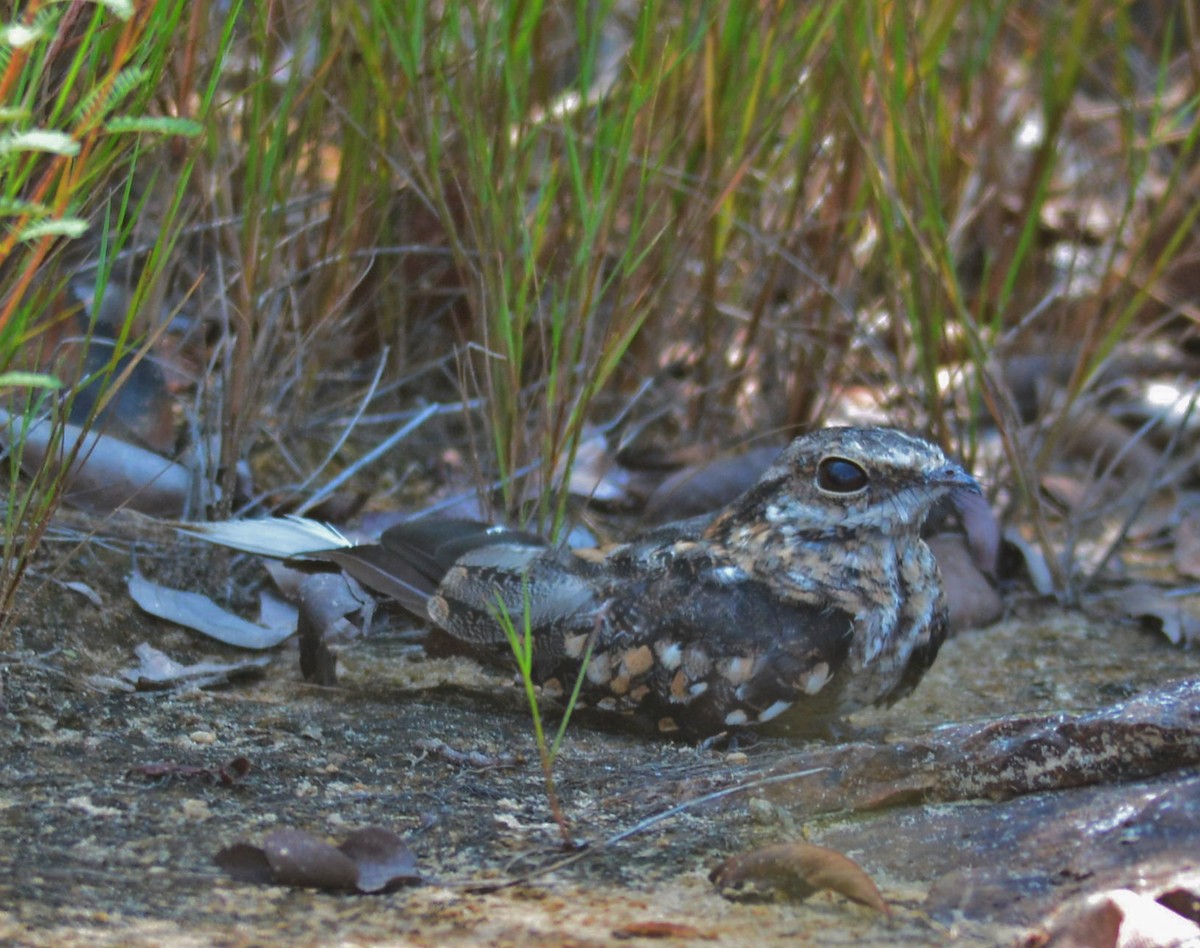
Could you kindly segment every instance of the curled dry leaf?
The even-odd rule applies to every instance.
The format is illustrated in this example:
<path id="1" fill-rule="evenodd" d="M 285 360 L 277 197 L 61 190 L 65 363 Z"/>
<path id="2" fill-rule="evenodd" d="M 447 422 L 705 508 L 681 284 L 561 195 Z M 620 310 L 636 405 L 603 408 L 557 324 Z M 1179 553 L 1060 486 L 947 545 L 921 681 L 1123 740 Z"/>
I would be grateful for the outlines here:
<path id="1" fill-rule="evenodd" d="M 618 465 L 608 447 L 607 439 L 600 432 L 594 431 L 579 441 L 567 484 L 569 492 L 590 502 L 613 505 L 625 504 L 629 502 L 628 488 L 631 477 L 630 472 Z M 561 464 L 557 476 L 560 480 L 565 464 Z"/>
<path id="2" fill-rule="evenodd" d="M 1192 646 L 1200 641 L 1200 618 L 1189 608 L 1186 598 L 1168 595 L 1168 591 L 1146 584 L 1134 584 L 1105 599 L 1114 603 L 1125 614 L 1159 631 L 1174 645 Z"/>
<path id="3" fill-rule="evenodd" d="M 416 868 L 416 856 L 394 832 L 378 827 L 368 827 L 351 834 L 338 848 L 356 864 L 358 871 L 357 890 L 366 893 L 377 892 L 403 884 L 417 883 L 423 881 Z"/>
<path id="4" fill-rule="evenodd" d="M 783 449 L 783 445 L 767 445 L 738 454 L 684 467 L 664 480 L 647 499 L 643 516 L 647 522 L 655 523 L 684 518 L 719 509 L 754 484 Z"/>
<path id="5" fill-rule="evenodd" d="M 261 847 L 240 842 L 221 850 L 214 858 L 214 862 L 235 880 L 260 884 L 293 886 L 335 891 L 357 891 L 366 895 L 424 881 L 416 869 L 415 856 L 398 835 L 381 827 L 369 827 L 351 834 L 340 846 L 334 846 L 304 831 L 288 828 L 276 830 L 266 836 Z"/>
<path id="6" fill-rule="evenodd" d="M 27 422 L 20 417 L 0 409 L 0 441 L 4 444 L 22 443 L 21 465 L 30 475 L 44 464 L 63 466 L 67 456 L 62 446 L 81 445 L 67 476 L 66 501 L 76 507 L 102 513 L 124 507 L 155 516 L 178 517 L 183 515 L 194 486 L 194 473 L 186 467 L 136 445 L 102 433 L 90 432 L 75 424 L 60 425 L 61 441 L 55 438 L 56 431 L 48 420 Z M 57 457 L 46 457 L 56 451 Z"/>
<path id="7" fill-rule="evenodd" d="M 937 560 L 949 606 L 950 626 L 953 633 L 985 626 L 999 619 L 1003 612 L 1003 602 L 968 550 L 968 539 L 959 534 L 939 534 L 926 539 Z"/>
<path id="8" fill-rule="evenodd" d="M 276 884 L 332 890 L 354 889 L 358 881 L 358 870 L 353 860 L 339 849 L 305 832 L 295 829 L 285 828 L 268 833 L 263 843 L 263 851 L 274 873 Z"/>
<path id="9" fill-rule="evenodd" d="M 103 600 L 99 594 L 89 585 L 80 581 L 67 581 L 60 584 L 65 588 L 77 593 L 85 598 L 98 608 L 103 608 Z"/>
<path id="10" fill-rule="evenodd" d="M 1000 573 L 1002 578 L 1024 577 L 1040 596 L 1051 596 L 1055 591 L 1055 582 L 1049 564 L 1041 551 L 1032 543 L 1028 541 L 1013 527 L 1003 531 L 1001 553 Z"/>
<path id="11" fill-rule="evenodd" d="M 253 768 L 248 758 L 239 756 L 216 768 L 179 764 L 172 761 L 138 764 L 126 771 L 126 777 L 138 775 L 150 778 L 177 779 L 201 779 L 211 783 L 220 783 L 227 786 L 235 784 L 245 778 Z"/>
<path id="12" fill-rule="evenodd" d="M 990 505 L 985 497 L 973 491 L 957 490 L 951 494 L 950 500 L 961 520 L 965 531 L 972 560 L 987 575 L 996 575 L 1001 537 L 1000 526 Z"/>
<path id="13" fill-rule="evenodd" d="M 376 602 L 352 576 L 332 573 L 316 573 L 305 576 L 297 588 L 299 603 L 297 629 L 300 639 L 300 667 L 305 680 L 331 687 L 337 684 L 337 645 L 360 637 L 371 624 Z"/>
<path id="14" fill-rule="evenodd" d="M 139 607 L 150 614 L 201 633 L 223 643 L 246 649 L 261 650 L 273 648 L 295 633 L 294 622 L 277 628 L 267 628 L 245 620 L 219 606 L 208 597 L 202 594 L 169 588 L 153 582 L 136 572 L 129 577 L 128 588 L 131 597 Z"/>
<path id="15" fill-rule="evenodd" d="M 223 849 L 214 857 L 215 864 L 236 881 L 263 885 L 277 884 L 274 871 L 261 847 L 239 842 Z"/>
<path id="16" fill-rule="evenodd" d="M 263 677 L 269 658 L 261 657 L 234 663 L 201 662 L 185 666 L 146 643 L 141 643 L 134 649 L 139 661 L 138 667 L 124 670 L 120 673 L 122 679 L 133 684 L 138 691 L 169 690 L 175 688 L 194 687 L 201 688 L 222 685 L 238 681 L 253 680 Z"/>
<path id="17" fill-rule="evenodd" d="M 710 880 L 721 890 L 738 890 L 750 885 L 756 890 L 778 890 L 795 899 L 803 899 L 821 889 L 830 890 L 890 916 L 890 910 L 877 888 L 866 872 L 852 860 L 834 850 L 802 842 L 771 845 L 729 858 L 710 873 Z"/>

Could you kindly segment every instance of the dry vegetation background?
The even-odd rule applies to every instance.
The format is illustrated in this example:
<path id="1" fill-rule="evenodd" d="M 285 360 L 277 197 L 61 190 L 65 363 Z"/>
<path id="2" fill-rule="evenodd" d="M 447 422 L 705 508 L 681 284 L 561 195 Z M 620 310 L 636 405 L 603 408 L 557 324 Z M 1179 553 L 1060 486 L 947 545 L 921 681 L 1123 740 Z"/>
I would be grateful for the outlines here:
<path id="1" fill-rule="evenodd" d="M 1200 641 L 1199 284 L 1200 5 L 1194 0 L 820 0 L 273 0 L 0 1 L 0 429 L 6 473 L 0 585 L 0 707 L 7 737 L 0 774 L 0 930 L 43 943 L 161 943 L 163 932 L 221 939 L 248 923 L 258 940 L 440 940 L 614 939 L 617 922 L 652 914 L 698 923 L 743 944 L 747 925 L 767 937 L 939 942 L 975 919 L 1028 927 L 1069 897 L 1158 886 L 1195 933 L 1197 703 L 1194 658 L 1140 632 L 1131 616 L 1183 646 Z M 501 517 L 561 536 L 581 522 L 601 537 L 729 490 L 789 436 L 828 423 L 893 424 L 925 432 L 973 467 L 1006 530 L 999 582 L 974 570 L 961 544 L 941 560 L 952 593 L 964 562 L 1004 622 L 954 639 L 917 693 L 842 743 L 693 747 L 574 728 L 559 773 L 571 825 L 594 842 L 728 790 L 729 808 L 697 809 L 634 848 L 598 845 L 578 872 L 493 897 L 461 887 L 559 839 L 544 807 L 551 774 L 511 765 L 529 735 L 523 696 L 474 665 L 412 651 L 411 627 L 343 650 L 346 687 L 330 692 L 298 680 L 291 652 L 227 663 L 227 650 L 136 611 L 125 570 L 247 606 L 244 564 L 184 545 L 162 521 L 291 511 L 374 530 L 399 509 Z M 216 847 L 294 825 L 315 833 L 388 823 L 409 835 L 432 884 L 389 901 L 217 882 Z M 818 843 L 863 856 L 909 928 L 848 915 L 839 900 L 761 912 L 719 900 L 703 863 L 750 838 L 800 837 L 816 825 Z M 737 794 L 818 762 L 809 785 L 780 782 L 778 806 Z M 223 692 L 188 690 L 189 675 L 239 684 Z"/>
<path id="2" fill-rule="evenodd" d="M 926 431 L 977 466 L 1002 513 L 1042 548 L 1050 588 L 1070 600 L 1135 537 L 1147 549 L 1170 549 L 1195 477 L 1197 99 L 1200 50 L 1195 3 L 1021 2 L 460 2 L 282 2 L 267 4 L 180 2 L 9 6 L 0 93 L 8 129 L 0 158 L 6 227 L 0 247 L 0 366 L 11 419 L 71 421 L 136 439 L 185 465 L 191 517 L 338 496 L 347 507 L 418 507 L 439 494 L 486 484 L 497 512 L 555 531 L 575 515 L 568 471 L 582 448 L 611 465 L 660 470 L 835 421 L 886 422 Z M 24 566 L 64 490 L 56 452 L 22 458 L 19 422 L 10 432 L 5 614 L 10 613 Z"/>

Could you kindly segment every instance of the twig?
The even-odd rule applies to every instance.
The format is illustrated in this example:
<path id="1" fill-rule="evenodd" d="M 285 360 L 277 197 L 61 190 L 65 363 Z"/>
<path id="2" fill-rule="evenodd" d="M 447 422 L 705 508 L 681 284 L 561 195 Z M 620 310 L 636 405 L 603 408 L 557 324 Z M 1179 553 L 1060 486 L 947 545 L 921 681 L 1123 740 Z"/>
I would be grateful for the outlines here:
<path id="1" fill-rule="evenodd" d="M 829 770 L 827 766 L 767 777 L 709 793 L 684 802 L 638 822 L 626 829 L 591 845 L 583 842 L 579 851 L 564 858 L 501 883 L 485 884 L 465 884 L 467 891 L 481 893 L 493 892 L 520 885 L 563 868 L 619 843 L 685 811 L 735 794 L 803 778 Z"/>

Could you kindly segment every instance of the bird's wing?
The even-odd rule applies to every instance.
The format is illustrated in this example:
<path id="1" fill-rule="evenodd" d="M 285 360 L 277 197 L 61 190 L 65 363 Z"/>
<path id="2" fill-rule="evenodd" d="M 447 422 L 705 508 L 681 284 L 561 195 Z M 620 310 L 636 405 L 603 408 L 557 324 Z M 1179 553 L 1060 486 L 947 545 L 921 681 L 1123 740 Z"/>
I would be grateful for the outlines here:
<path id="1" fill-rule="evenodd" d="M 624 696 L 622 707 L 647 711 L 661 718 L 672 718 L 686 730 L 709 731 L 772 718 L 794 703 L 803 704 L 815 718 L 824 718 L 835 705 L 853 629 L 853 617 L 841 610 L 780 598 L 764 582 L 748 578 L 705 553 L 694 555 L 685 542 L 682 551 L 672 556 L 659 555 L 660 569 L 642 569 L 634 575 L 619 567 L 606 588 L 597 593 L 595 608 L 603 620 L 593 648 L 589 682 L 601 691 L 606 687 Z"/>

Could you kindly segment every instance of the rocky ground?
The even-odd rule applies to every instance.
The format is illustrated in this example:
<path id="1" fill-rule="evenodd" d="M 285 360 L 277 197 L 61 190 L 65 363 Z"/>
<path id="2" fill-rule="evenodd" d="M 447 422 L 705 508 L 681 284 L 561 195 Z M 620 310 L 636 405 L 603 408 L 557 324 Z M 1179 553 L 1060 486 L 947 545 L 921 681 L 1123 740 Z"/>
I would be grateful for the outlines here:
<path id="1" fill-rule="evenodd" d="M 916 693 L 895 707 L 858 716 L 835 741 L 804 744 L 776 734 L 704 748 L 572 725 L 556 769 L 570 830 L 590 849 L 571 865 L 541 873 L 565 854 L 549 809 L 522 693 L 509 676 L 458 658 L 432 658 L 414 649 L 405 622 L 380 621 L 374 634 L 342 652 L 339 688 L 317 688 L 301 681 L 294 648 L 276 650 L 258 678 L 205 689 L 127 691 L 114 681 L 145 641 L 180 661 L 237 661 L 246 655 L 141 614 L 125 594 L 129 547 L 91 541 L 78 548 L 49 544 L 71 567 L 34 575 L 3 663 L 4 758 L 0 786 L 0 941 L 15 944 L 597 944 L 651 936 L 731 944 L 805 940 L 820 944 L 1011 944 L 1045 929 L 1050 914 L 1096 893 L 1133 888 L 1194 919 L 1200 866 L 1200 656 L 1132 625 L 1099 622 L 1047 603 L 1016 602 L 1001 623 L 956 637 Z M 212 861 L 221 848 L 292 826 L 335 841 L 364 826 L 388 827 L 406 838 L 424 883 L 373 896 L 239 883 Z M 891 907 L 891 918 L 828 891 L 797 901 L 729 901 L 708 882 L 709 871 L 730 854 L 770 843 L 802 839 L 845 853 L 868 872 Z M 139 566 L 166 583 L 194 589 L 213 560 L 160 538 L 139 548 Z M 613 845 L 602 841 L 690 799 L 756 781 L 759 785 L 685 810 Z M 162 774 L 145 766 L 166 762 L 208 771 Z M 238 757 L 251 765 L 243 777 L 228 767 Z M 94 599 L 62 582 L 83 582 Z"/>

